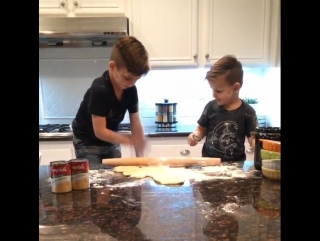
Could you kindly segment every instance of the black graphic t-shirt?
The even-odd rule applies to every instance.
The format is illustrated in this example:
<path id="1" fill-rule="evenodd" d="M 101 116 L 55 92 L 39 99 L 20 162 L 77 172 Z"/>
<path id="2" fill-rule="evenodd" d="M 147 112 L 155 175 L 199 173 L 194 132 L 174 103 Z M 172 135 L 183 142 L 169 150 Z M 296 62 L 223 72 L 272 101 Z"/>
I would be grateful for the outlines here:
<path id="1" fill-rule="evenodd" d="M 226 110 L 223 106 L 219 106 L 215 100 L 212 100 L 206 105 L 200 118 L 197 123 L 206 129 L 206 137 L 202 152 L 202 157 L 214 157 L 221 158 L 222 161 L 242 161 L 246 160 L 245 148 L 244 144 L 246 136 L 251 137 L 250 132 L 254 130 L 258 125 L 257 117 L 254 109 L 248 104 L 242 101 L 242 105 L 237 109 L 230 111 Z"/>
<path id="2" fill-rule="evenodd" d="M 117 132 L 119 123 L 123 120 L 127 109 L 130 114 L 138 112 L 138 96 L 136 86 L 133 86 L 124 90 L 122 96 L 121 101 L 117 99 L 114 89 L 109 76 L 109 71 L 105 71 L 101 77 L 96 78 L 86 92 L 84 96 L 72 125 L 74 137 L 81 141 L 78 145 L 89 146 L 106 146 L 111 145 L 111 143 L 103 141 L 95 136 L 92 123 L 92 115 L 95 115 L 105 117 L 107 122 L 106 128 Z"/>

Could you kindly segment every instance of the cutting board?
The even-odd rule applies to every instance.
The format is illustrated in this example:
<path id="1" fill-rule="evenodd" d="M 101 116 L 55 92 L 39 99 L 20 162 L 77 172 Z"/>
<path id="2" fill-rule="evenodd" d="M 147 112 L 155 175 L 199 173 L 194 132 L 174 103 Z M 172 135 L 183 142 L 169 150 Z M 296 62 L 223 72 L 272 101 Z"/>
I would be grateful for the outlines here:
<path id="1" fill-rule="evenodd" d="M 199 166 L 217 166 L 221 165 L 221 159 L 219 158 L 205 158 L 201 157 L 197 158 L 193 157 L 133 157 L 131 158 L 118 158 L 104 159 L 102 160 L 102 164 L 108 166 L 154 166 L 163 165 L 171 167 L 178 167 Z"/>

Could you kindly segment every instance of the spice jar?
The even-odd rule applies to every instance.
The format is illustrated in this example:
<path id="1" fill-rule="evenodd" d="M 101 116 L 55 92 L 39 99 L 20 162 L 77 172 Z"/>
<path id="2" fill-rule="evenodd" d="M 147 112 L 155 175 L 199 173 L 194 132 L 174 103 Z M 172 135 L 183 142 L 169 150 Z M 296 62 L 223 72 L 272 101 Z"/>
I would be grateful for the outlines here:
<path id="1" fill-rule="evenodd" d="M 162 116 L 162 121 L 163 123 L 167 123 L 168 121 L 168 116 L 165 112 Z"/>
<path id="2" fill-rule="evenodd" d="M 162 113 L 158 113 L 160 112 L 156 113 L 157 121 L 158 122 L 162 122 L 163 118 L 162 117 Z"/>

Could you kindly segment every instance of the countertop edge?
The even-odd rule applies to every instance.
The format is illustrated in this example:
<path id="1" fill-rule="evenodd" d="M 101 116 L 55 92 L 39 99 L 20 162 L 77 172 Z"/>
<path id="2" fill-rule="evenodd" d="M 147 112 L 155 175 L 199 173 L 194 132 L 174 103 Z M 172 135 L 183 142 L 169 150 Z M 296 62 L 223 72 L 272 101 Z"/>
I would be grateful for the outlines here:
<path id="1" fill-rule="evenodd" d="M 169 137 L 186 137 L 192 132 L 196 129 L 196 126 L 181 126 L 177 128 L 177 131 L 168 132 L 164 131 L 155 131 L 155 127 L 144 127 L 145 132 L 145 136 L 150 138 Z M 39 141 L 66 141 L 72 141 L 73 139 L 73 135 L 71 132 L 70 135 L 62 136 L 46 136 L 48 137 L 43 136 L 39 136 Z M 123 134 L 127 134 L 131 133 L 126 131 L 124 132 L 119 132 L 119 133 Z"/>
<path id="2" fill-rule="evenodd" d="M 71 136 L 59 137 L 40 137 L 39 135 L 39 141 L 72 141 L 73 139 L 73 135 L 69 135 Z"/>
<path id="3" fill-rule="evenodd" d="M 147 136 L 150 137 L 156 137 L 154 138 L 159 137 L 187 137 L 192 131 L 188 132 L 171 132 L 173 133 L 169 132 L 160 132 L 148 133 Z"/>

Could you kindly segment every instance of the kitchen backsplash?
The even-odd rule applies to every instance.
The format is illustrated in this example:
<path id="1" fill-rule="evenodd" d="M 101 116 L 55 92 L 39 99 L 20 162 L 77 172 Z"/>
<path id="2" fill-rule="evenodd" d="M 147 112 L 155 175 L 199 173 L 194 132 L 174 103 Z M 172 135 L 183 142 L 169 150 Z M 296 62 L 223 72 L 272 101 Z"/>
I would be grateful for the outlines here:
<path id="1" fill-rule="evenodd" d="M 108 55 L 108 49 L 62 49 L 57 49 L 51 50 L 45 49 L 41 49 L 39 59 L 39 124 L 67 124 L 71 123 L 76 113 L 85 92 L 93 80 L 104 72 L 108 66 L 108 60 L 102 58 Z M 151 70 L 147 76 L 141 78 L 136 85 L 138 89 L 139 97 L 139 110 L 142 122 L 146 126 L 154 125 L 155 117 L 155 102 L 163 102 L 166 98 L 171 102 L 177 102 L 177 119 L 180 125 L 194 125 L 199 117 L 206 103 L 212 99 L 212 92 L 207 82 L 204 78 L 208 69 L 178 69 L 176 70 Z M 268 126 L 280 126 L 280 68 L 252 68 L 244 70 L 244 83 L 240 93 L 240 98 L 257 98 L 259 102 L 257 111 L 259 115 L 267 117 Z M 129 122 L 128 114 L 126 115 L 123 123 Z"/>

